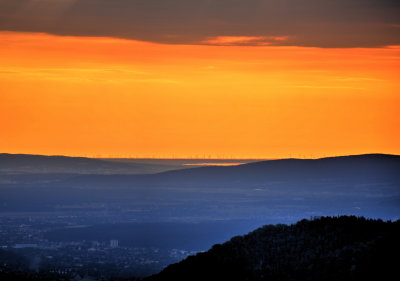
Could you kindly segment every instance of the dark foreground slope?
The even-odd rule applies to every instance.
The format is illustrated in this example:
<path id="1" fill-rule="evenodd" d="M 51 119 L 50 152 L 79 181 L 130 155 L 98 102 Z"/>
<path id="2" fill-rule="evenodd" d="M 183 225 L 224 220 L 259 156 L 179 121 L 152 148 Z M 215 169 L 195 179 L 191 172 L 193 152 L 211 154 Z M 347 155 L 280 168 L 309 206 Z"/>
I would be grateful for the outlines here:
<path id="1" fill-rule="evenodd" d="M 181 262 L 168 267 L 159 274 L 146 279 L 146 281 L 173 280 L 243 280 L 254 281 L 268 280 L 272 281 L 279 280 L 311 280 L 315 281 L 332 280 L 397 280 L 400 245 L 400 221 L 394 222 L 384 222 L 380 220 L 369 220 L 352 216 L 342 217 L 324 217 L 310 221 L 303 220 L 293 225 L 268 225 L 258 229 L 244 236 L 233 237 L 229 242 L 219 245 L 215 245 L 207 252 L 192 256 Z"/>

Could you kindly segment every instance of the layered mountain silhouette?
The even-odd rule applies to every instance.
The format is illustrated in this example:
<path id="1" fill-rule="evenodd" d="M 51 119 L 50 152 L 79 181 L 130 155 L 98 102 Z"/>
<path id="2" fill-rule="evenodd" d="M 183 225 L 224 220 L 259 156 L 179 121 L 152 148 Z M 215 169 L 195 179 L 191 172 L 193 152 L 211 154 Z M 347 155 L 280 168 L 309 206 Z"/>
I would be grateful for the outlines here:
<path id="1" fill-rule="evenodd" d="M 212 179 L 217 181 L 276 180 L 296 180 L 345 177 L 354 178 L 362 175 L 369 178 L 384 178 L 398 176 L 400 165 L 400 156 L 384 154 L 366 154 L 360 155 L 332 157 L 316 159 L 286 159 L 262 161 L 234 166 L 220 167 L 214 166 L 195 168 L 182 169 L 158 173 L 157 169 L 152 169 L 155 174 L 145 177 L 130 175 L 129 180 L 148 180 L 153 179 L 167 181 L 183 181 L 187 180 L 199 182 Z M 23 173 L 55 173 L 66 172 L 80 174 L 97 174 L 102 173 L 107 175 L 99 175 L 102 179 L 116 178 L 109 174 L 137 174 L 154 164 L 119 162 L 102 159 L 79 157 L 53 156 L 18 154 L 10 154 L 2 153 L 0 157 L 0 170 L 4 171 L 8 170 Z M 82 176 L 83 181 L 91 176 Z M 145 175 L 150 171 L 146 170 Z"/>
<path id="2" fill-rule="evenodd" d="M 400 181 L 400 156 L 395 155 L 375 154 L 365 154 L 367 155 L 346 156 L 316 159 L 293 159 L 271 160 L 252 163 L 235 166 L 221 167 L 216 166 L 184 169 L 171 171 L 149 175 L 100 175 L 96 176 L 86 175 L 71 179 L 71 182 L 78 184 L 84 184 L 101 179 L 102 185 L 117 184 L 125 184 L 131 186 L 137 184 L 151 186 L 206 186 L 221 187 L 226 186 L 233 187 L 238 186 L 240 187 L 273 182 L 291 182 L 323 180 L 328 181 L 330 180 L 348 182 L 367 182 L 380 180 L 391 181 Z"/>
<path id="3" fill-rule="evenodd" d="M 326 158 L 313 160 L 295 159 L 272 160 L 227 167 L 207 167 L 184 169 L 152 174 L 133 175 L 120 173 L 108 175 L 68 173 L 30 173 L 4 174 L 0 176 L 0 211 L 24 211 L 65 209 L 72 205 L 92 209 L 96 206 L 104 206 L 108 209 L 123 210 L 140 209 L 134 214 L 150 216 L 159 219 L 166 217 L 212 217 L 220 219 L 232 219 L 253 217 L 293 217 L 293 219 L 318 215 L 329 215 L 350 214 L 386 218 L 398 218 L 400 214 L 400 156 L 379 154 L 362 155 Z M 105 165 L 102 160 L 93 159 L 48 158 L 34 157 L 30 161 L 31 165 L 56 166 L 55 162 L 69 162 L 76 166 L 76 160 L 93 165 Z M 11 166 L 13 162 L 5 161 L 3 156 L 2 166 Z M 36 164 L 36 158 L 41 164 Z"/>
<path id="4" fill-rule="evenodd" d="M 214 245 L 209 251 L 192 256 L 178 263 L 169 266 L 157 275 L 145 279 L 146 281 L 181 280 L 217 280 L 275 281 L 279 280 L 304 281 L 339 280 L 343 281 L 352 280 L 394 280 L 398 274 L 398 261 L 397 257 L 400 250 L 400 221 L 392 222 L 386 222 L 351 216 L 341 217 L 324 217 L 311 220 L 302 220 L 292 225 L 266 225 L 244 236 L 238 236 L 223 244 Z"/>
<path id="5" fill-rule="evenodd" d="M 37 174 L 55 173 L 84 174 L 139 174 L 154 173 L 179 168 L 172 165 L 168 166 L 157 164 L 151 164 L 132 162 L 124 162 L 108 159 L 101 159 L 81 157 L 51 156 L 38 155 L 20 154 L 12 154 L 2 153 L 0 156 L 0 172 L 18 174 L 24 173 Z"/>

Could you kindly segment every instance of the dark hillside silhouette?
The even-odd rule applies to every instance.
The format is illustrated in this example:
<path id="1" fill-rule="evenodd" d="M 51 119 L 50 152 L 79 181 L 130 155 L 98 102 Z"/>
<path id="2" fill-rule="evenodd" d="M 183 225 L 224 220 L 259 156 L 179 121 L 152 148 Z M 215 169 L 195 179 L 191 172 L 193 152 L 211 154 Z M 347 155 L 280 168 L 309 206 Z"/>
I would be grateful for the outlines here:
<path id="1" fill-rule="evenodd" d="M 351 216 L 341 217 L 324 217 L 312 220 L 302 220 L 293 225 L 266 225 L 244 236 L 238 236 L 223 244 L 214 245 L 209 251 L 192 256 L 179 263 L 169 266 L 159 274 L 145 279 L 147 281 L 176 280 L 211 280 L 284 281 L 302 281 L 307 280 L 312 281 L 333 280 L 337 281 L 364 280 L 395 280 L 398 276 L 398 254 L 400 250 L 400 221 L 394 222 L 386 222 Z"/>

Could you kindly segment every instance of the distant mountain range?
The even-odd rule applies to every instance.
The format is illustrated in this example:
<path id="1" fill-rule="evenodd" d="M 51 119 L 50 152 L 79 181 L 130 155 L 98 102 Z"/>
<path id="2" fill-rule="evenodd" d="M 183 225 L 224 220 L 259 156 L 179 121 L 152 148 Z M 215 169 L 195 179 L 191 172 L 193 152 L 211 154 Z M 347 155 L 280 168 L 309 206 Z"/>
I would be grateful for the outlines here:
<path id="1" fill-rule="evenodd" d="M 176 264 L 170 265 L 159 274 L 145 279 L 145 281 L 162 281 L 166 280 L 183 281 L 190 280 L 195 281 L 199 280 L 219 281 L 223 280 L 272 281 L 284 280 L 297 281 L 320 281 L 393 280 L 398 274 L 398 261 L 397 257 L 400 250 L 400 221 L 394 222 L 384 222 L 380 220 L 368 220 L 351 216 L 342 217 L 325 217 L 312 220 L 303 220 L 293 225 L 266 225 L 244 236 L 238 236 L 223 244 L 214 245 L 209 251 L 192 256 Z"/>
<path id="2" fill-rule="evenodd" d="M 171 170 L 207 166 L 223 166 L 240 164 L 261 161 L 254 159 L 197 159 L 193 158 L 189 159 L 154 159 L 150 158 L 146 159 L 130 158 L 95 158 L 79 157 L 57 156 L 34 155 L 26 154 L 16 154 L 0 153 L 0 172 L 8 174 L 19 174 L 23 173 L 46 174 L 52 173 L 77 174 L 147 174 L 158 173 Z"/>
<path id="3" fill-rule="evenodd" d="M 71 183 L 82 185 L 90 185 L 94 182 L 99 182 L 99 186 L 139 186 L 156 187 L 160 186 L 187 187 L 206 187 L 221 188 L 225 187 L 232 188 L 236 187 L 261 188 L 273 185 L 278 186 L 282 183 L 310 183 L 310 186 L 318 182 L 321 189 L 321 180 L 325 185 L 331 182 L 349 184 L 355 182 L 369 184 L 378 181 L 400 182 L 400 156 L 381 154 L 366 154 L 364 155 L 346 156 L 315 159 L 292 159 L 272 160 L 257 162 L 235 166 L 221 167 L 214 166 L 176 170 L 148 175 L 129 175 L 125 176 L 117 175 L 85 175 L 71 178 Z M 342 188 L 338 184 L 335 189 Z"/>
<path id="4" fill-rule="evenodd" d="M 142 164 L 114 163 L 96 159 L 59 157 L 0 155 L 0 170 L 26 168 L 27 173 L 3 173 L 0 177 L 0 210 L 48 210 L 89 209 L 104 208 L 122 211 L 137 216 L 145 216 L 159 219 L 187 217 L 185 219 L 208 217 L 223 219 L 258 217 L 293 218 L 290 220 L 315 215 L 351 214 L 387 218 L 400 218 L 400 156 L 380 154 L 361 155 L 325 158 L 319 159 L 292 159 L 272 160 L 227 167 L 206 167 L 174 170 L 158 173 L 138 175 L 122 171 Z M 70 173 L 54 174 L 55 166 L 64 169 L 69 165 L 84 170 L 86 173 Z M 41 173 L 33 173 L 33 169 L 41 169 Z M 53 171 L 45 174 L 45 169 Z M 90 175 L 91 170 L 97 171 Z M 20 165 L 27 162 L 26 166 Z"/>
<path id="5" fill-rule="evenodd" d="M 395 175 L 398 170 L 400 159 L 399 155 L 379 154 L 370 154 L 332 157 L 316 159 L 286 159 L 262 161 L 224 167 L 210 166 L 198 168 L 191 168 L 182 169 L 181 165 L 174 163 L 166 165 L 152 163 L 152 161 L 130 160 L 103 159 L 80 157 L 54 156 L 0 153 L 0 171 L 18 173 L 45 173 L 95 174 L 108 175 L 162 173 L 156 177 L 166 180 L 179 177 L 183 180 L 187 177 L 190 181 L 203 179 L 207 176 L 215 177 L 219 180 L 230 179 L 249 179 L 260 178 L 271 180 L 285 178 L 285 180 L 295 179 L 317 178 L 343 176 L 349 176 L 360 173 L 371 174 L 380 176 Z M 179 171 L 171 171 L 179 167 Z"/>
<path id="6" fill-rule="evenodd" d="M 167 165 L 144 163 L 129 161 L 120 161 L 116 160 L 100 159 L 81 157 L 52 156 L 21 154 L 10 154 L 4 153 L 0 155 L 0 172 L 5 173 L 34 173 L 38 174 L 53 173 L 86 174 L 138 174 L 155 173 L 183 167 L 171 165 Z"/>

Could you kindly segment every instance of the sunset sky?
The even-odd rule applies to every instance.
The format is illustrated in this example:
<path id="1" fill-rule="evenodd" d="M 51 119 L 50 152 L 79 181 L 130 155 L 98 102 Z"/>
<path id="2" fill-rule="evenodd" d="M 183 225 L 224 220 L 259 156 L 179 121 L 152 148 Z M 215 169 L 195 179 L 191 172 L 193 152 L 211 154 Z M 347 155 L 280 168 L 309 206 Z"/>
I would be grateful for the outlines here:
<path id="1" fill-rule="evenodd" d="M 225 157 L 248 158 L 315 157 L 368 153 L 383 153 L 400 154 L 400 2 L 393 0 L 290 0 L 282 1 L 260 0 L 17 0 L 0 0 L 0 152 L 56 155 L 118 157 Z"/>

